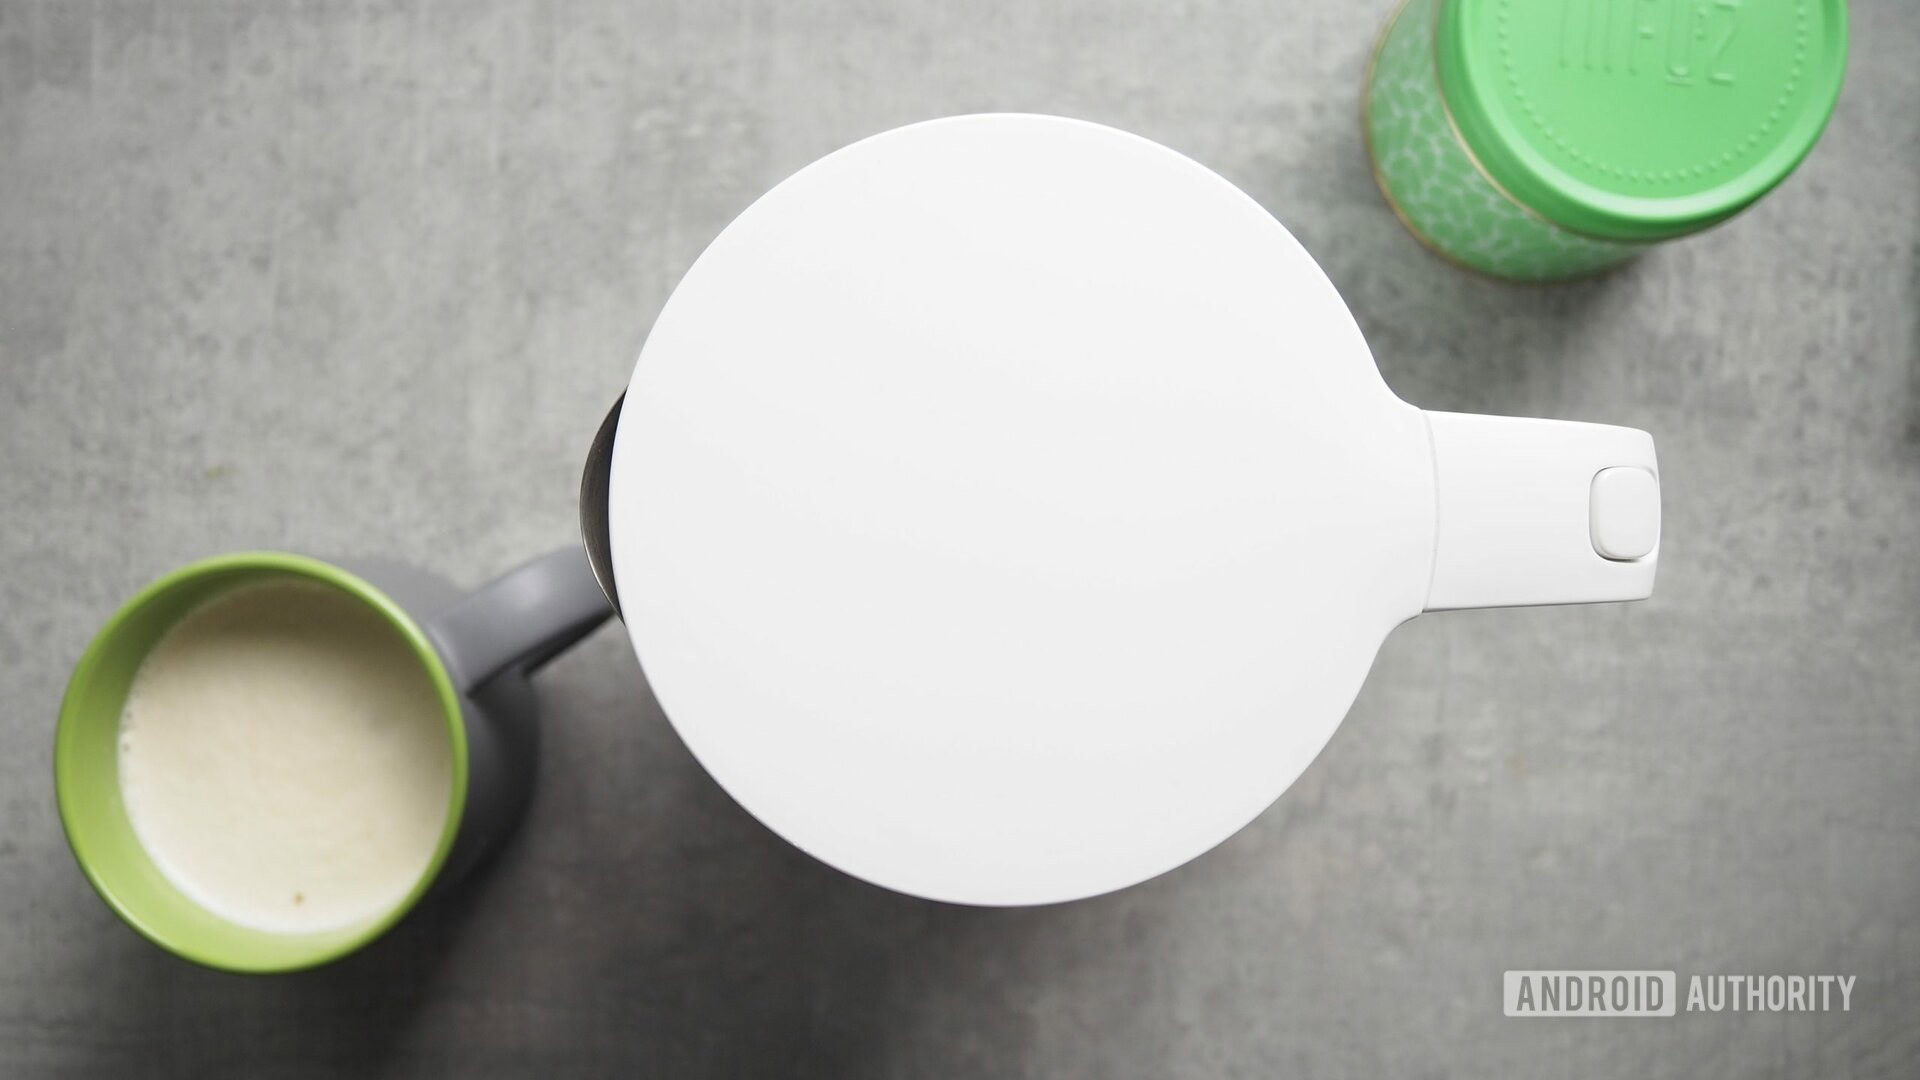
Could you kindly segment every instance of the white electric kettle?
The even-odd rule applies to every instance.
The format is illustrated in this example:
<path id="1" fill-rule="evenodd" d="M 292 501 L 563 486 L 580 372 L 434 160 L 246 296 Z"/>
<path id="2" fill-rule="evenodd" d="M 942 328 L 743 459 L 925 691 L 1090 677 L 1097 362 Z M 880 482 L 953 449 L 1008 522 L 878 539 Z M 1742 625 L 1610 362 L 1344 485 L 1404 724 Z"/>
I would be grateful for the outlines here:
<path id="1" fill-rule="evenodd" d="M 589 466 L 582 507 L 589 547 L 665 714 L 716 781 L 777 834 L 847 873 L 905 893 L 981 905 L 1037 904 L 1085 897 L 1140 882 L 1204 853 L 1270 806 L 1314 758 L 1349 708 L 1386 633 L 1423 610 L 1644 599 L 1655 581 L 1660 515 L 1655 448 L 1646 432 L 1591 424 L 1424 412 L 1391 394 L 1337 291 L 1292 236 L 1249 197 L 1197 163 L 1147 140 L 1090 123 L 1036 115 L 980 115 L 920 123 L 866 139 L 804 168 L 749 207 L 698 259 L 663 310 Z"/>

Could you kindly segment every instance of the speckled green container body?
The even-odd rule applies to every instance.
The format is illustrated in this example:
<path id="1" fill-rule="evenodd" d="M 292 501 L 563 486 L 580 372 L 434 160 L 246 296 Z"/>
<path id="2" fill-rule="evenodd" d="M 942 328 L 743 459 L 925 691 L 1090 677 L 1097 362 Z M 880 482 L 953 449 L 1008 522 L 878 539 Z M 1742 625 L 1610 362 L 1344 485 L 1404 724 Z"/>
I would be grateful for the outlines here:
<path id="1" fill-rule="evenodd" d="M 1494 185 L 1467 153 L 1447 114 L 1436 69 L 1433 37 L 1440 0 L 1409 0 L 1393 19 L 1379 45 L 1367 90 L 1364 122 L 1376 177 L 1386 198 L 1409 229 L 1428 247 L 1465 267 L 1506 278 L 1540 281 L 1578 276 L 1618 264 L 1650 245 L 1590 237 L 1564 229 L 1524 207 Z"/>

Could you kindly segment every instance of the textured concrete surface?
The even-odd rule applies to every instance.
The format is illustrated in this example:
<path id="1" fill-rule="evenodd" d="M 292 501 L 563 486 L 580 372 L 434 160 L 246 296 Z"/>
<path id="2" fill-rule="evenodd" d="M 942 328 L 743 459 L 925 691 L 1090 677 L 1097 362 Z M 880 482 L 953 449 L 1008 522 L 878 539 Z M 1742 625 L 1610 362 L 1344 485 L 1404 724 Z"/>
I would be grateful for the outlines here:
<path id="1" fill-rule="evenodd" d="M 1857 2 L 1850 81 L 1827 139 L 1800 173 L 1751 214 L 1606 278 L 1565 288 L 1509 287 L 1463 275 L 1418 250 L 1377 198 L 1358 137 L 1358 94 L 1371 40 L 1392 2 L 1089 0 L 320 4 L 0 2 L 0 1076 L 650 1075 L 667 1076 L 1912 1076 L 1920 1044 L 1920 67 L 1920 12 L 1902 0 Z M 483 881 L 347 963 L 299 977 L 254 981 L 199 971 L 160 954 L 117 924 L 70 864 L 52 803 L 49 741 L 66 670 L 103 617 L 138 584 L 188 558 L 250 545 L 402 556 L 470 581 L 573 534 L 573 490 L 585 445 L 674 281 L 717 229 L 771 182 L 841 143 L 904 121 L 983 108 L 1058 111 L 1132 128 L 1214 165 L 1287 221 L 1347 295 L 1396 390 L 1421 405 L 1644 425 L 1659 438 L 1669 512 L 1659 595 L 1645 605 L 1428 616 L 1394 633 L 1344 728 L 1295 789 L 1242 835 L 1185 869 L 1119 895 L 1042 911 L 973 911 L 905 899 L 843 878 L 761 830 L 701 773 L 652 704 L 617 629 L 604 630 L 541 679 L 550 721 L 537 804 L 515 845 Z M 1687 973 L 1855 973 L 1849 1014 L 1709 1015 L 1636 1022 L 1503 1020 L 1499 973 L 1510 967 L 1659 967 Z"/>

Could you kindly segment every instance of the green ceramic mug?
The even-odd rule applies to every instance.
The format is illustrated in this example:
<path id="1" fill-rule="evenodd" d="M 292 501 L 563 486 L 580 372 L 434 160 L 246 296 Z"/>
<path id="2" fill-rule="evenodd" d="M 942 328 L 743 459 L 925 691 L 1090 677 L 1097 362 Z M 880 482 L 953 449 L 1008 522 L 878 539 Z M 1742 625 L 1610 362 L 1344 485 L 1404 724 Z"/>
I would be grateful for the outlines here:
<path id="1" fill-rule="evenodd" d="M 1462 266 L 1499 276 L 1532 281 L 1571 277 L 1612 266 L 1656 243 L 1710 228 L 1756 201 L 1791 172 L 1816 142 L 1837 100 L 1846 59 L 1845 0 L 1408 0 L 1383 32 L 1368 79 L 1364 124 L 1377 182 L 1400 219 L 1425 245 Z"/>
<path id="2" fill-rule="evenodd" d="M 521 816 L 530 794 L 538 743 L 534 701 L 526 673 L 591 632 L 612 613 L 579 548 L 566 548 L 535 559 L 470 594 L 418 569 L 383 561 L 329 562 L 290 553 L 257 552 L 222 555 L 187 565 L 146 586 L 109 619 L 81 657 L 71 677 L 59 716 L 54 757 L 56 791 L 63 824 L 78 865 L 106 903 L 142 935 L 180 956 L 211 967 L 244 972 L 277 972 L 316 966 L 352 952 L 386 932 L 432 891 L 456 881 L 499 845 Z M 135 673 L 151 649 L 186 614 L 232 588 L 283 581 L 320 584 L 365 604 L 392 630 L 392 647 L 410 655 L 431 682 L 441 706 L 453 769 L 448 812 L 430 862 L 416 883 L 396 904 L 345 926 L 309 932 L 274 932 L 232 922 L 185 895 L 160 870 L 136 836 L 119 786 L 118 751 L 121 719 Z"/>

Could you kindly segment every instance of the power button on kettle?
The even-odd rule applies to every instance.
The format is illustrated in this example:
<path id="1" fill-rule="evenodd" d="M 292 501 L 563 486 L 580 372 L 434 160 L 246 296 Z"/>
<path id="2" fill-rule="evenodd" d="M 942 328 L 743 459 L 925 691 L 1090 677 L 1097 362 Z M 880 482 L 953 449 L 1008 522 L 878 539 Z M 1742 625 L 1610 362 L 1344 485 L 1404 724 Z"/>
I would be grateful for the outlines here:
<path id="1" fill-rule="evenodd" d="M 1613 467 L 1600 470 L 1592 479 L 1590 502 L 1590 530 L 1592 546 L 1599 555 L 1612 561 L 1634 561 L 1649 555 L 1657 545 L 1660 529 L 1660 502 L 1658 481 L 1650 471 L 1637 467 Z"/>

